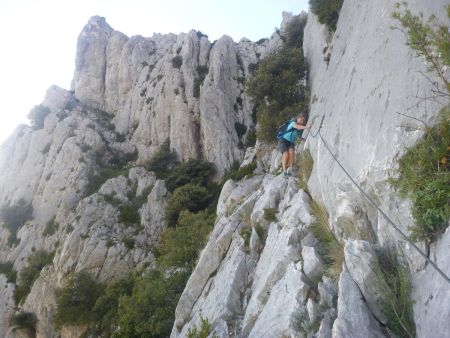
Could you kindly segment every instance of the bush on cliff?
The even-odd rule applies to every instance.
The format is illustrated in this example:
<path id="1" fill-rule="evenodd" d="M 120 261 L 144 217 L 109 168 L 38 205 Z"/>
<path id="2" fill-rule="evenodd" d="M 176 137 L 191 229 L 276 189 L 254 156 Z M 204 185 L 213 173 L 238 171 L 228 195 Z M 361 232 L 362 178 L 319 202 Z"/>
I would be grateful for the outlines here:
<path id="1" fill-rule="evenodd" d="M 138 278 L 130 296 L 123 296 L 119 298 L 118 315 L 117 325 L 119 329 L 115 332 L 114 337 L 141 337 L 156 338 L 169 336 L 173 325 L 174 317 L 174 311 L 189 275 L 187 272 L 177 272 L 167 273 L 157 270 L 151 270 L 142 277 Z"/>
<path id="2" fill-rule="evenodd" d="M 178 220 L 179 215 L 182 210 L 188 210 L 192 212 L 196 212 L 205 209 L 213 199 L 213 197 L 208 191 L 205 187 L 200 186 L 192 184 L 187 184 L 176 189 L 172 195 L 169 199 L 165 210 L 165 214 L 166 222 L 168 226 L 175 226 Z"/>
<path id="3" fill-rule="evenodd" d="M 306 17 L 299 16 L 291 21 L 287 28 L 284 46 L 261 61 L 254 75 L 247 83 L 247 93 L 252 96 L 255 102 L 257 120 L 258 124 L 257 136 L 259 140 L 270 143 L 275 142 L 275 132 L 278 125 L 298 111 L 305 110 L 308 106 L 308 92 L 305 83 L 307 69 L 302 50 L 303 30 L 306 23 Z"/>
<path id="4" fill-rule="evenodd" d="M 97 300 L 103 291 L 104 286 L 98 283 L 86 272 L 80 272 L 73 276 L 69 281 L 67 286 L 60 290 L 57 299 L 57 310 L 55 316 L 55 325 L 58 329 L 65 325 L 81 325 L 90 323 L 94 321 L 96 315 L 92 310 Z"/>
<path id="5" fill-rule="evenodd" d="M 16 283 L 17 271 L 13 269 L 13 263 L 11 262 L 7 262 L 3 263 L 0 263 L 0 274 L 4 274 L 6 276 L 8 284 L 9 283 Z"/>
<path id="6" fill-rule="evenodd" d="M 398 189 L 402 196 L 410 198 L 413 204 L 412 213 L 416 224 L 410 227 L 412 239 L 419 241 L 433 242 L 447 227 L 450 215 L 450 105 L 446 104 L 441 110 L 439 123 L 432 127 L 426 125 L 422 139 L 418 141 L 416 145 L 408 149 L 399 162 L 399 177 L 390 181 Z M 448 26 L 438 21 L 434 15 L 425 21 L 422 13 L 415 15 L 408 9 L 407 2 L 397 4 L 393 17 L 399 21 L 400 25 L 399 29 L 406 35 L 407 43 L 416 53 L 420 57 L 424 59 L 428 66 L 428 71 L 434 73 L 440 81 L 441 86 L 436 81 L 430 99 L 439 103 L 450 96 L 450 80 L 445 70 L 450 66 L 450 31 Z M 447 16 L 450 20 L 450 4 L 446 9 Z"/>
<path id="7" fill-rule="evenodd" d="M 328 27 L 330 31 L 335 31 L 337 23 L 339 17 L 339 13 L 343 4 L 344 0 L 309 0 L 310 7 L 312 12 L 317 15 L 320 23 L 324 24 Z"/>
<path id="8" fill-rule="evenodd" d="M 206 244 L 207 240 L 207 236 L 212 229 L 214 221 L 214 214 L 202 211 L 195 214 L 188 211 L 182 211 L 176 227 L 167 229 L 162 235 L 156 253 L 159 266 L 168 269 L 185 269 L 191 272 L 194 268 L 196 263 L 196 259 L 200 251 Z"/>
<path id="9" fill-rule="evenodd" d="M 435 127 L 427 128 L 423 137 L 416 145 L 408 149 L 399 161 L 399 177 L 390 181 L 398 189 L 402 196 L 410 198 L 413 202 L 412 213 L 417 224 L 410 227 L 413 240 L 419 240 L 432 241 L 447 228 L 450 217 L 450 153 L 449 149 L 450 139 L 450 105 L 442 109 L 440 123 Z"/>
<path id="10" fill-rule="evenodd" d="M 166 142 L 162 144 L 158 150 L 150 159 L 145 166 L 147 170 L 154 172 L 157 178 L 162 179 L 166 178 L 169 171 L 173 169 L 173 168 L 177 162 L 177 157 L 176 153 L 170 150 L 170 144 L 168 139 Z"/>
<path id="11" fill-rule="evenodd" d="M 187 184 L 192 184 L 201 186 L 206 187 L 208 184 L 211 178 L 215 173 L 215 169 L 214 164 L 200 160 L 190 159 L 185 162 L 183 162 L 175 166 L 168 174 L 165 180 L 166 187 L 171 193 L 177 188 Z"/>

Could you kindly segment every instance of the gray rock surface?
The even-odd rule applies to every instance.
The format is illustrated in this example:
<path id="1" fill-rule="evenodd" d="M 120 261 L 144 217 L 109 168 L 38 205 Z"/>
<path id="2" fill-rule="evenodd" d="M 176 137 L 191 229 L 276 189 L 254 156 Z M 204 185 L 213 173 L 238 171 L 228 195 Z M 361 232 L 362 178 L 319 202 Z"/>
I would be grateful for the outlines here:
<path id="1" fill-rule="evenodd" d="M 429 265 L 424 270 L 417 273 L 413 279 L 413 292 L 412 296 L 414 303 L 414 320 L 416 324 L 417 337 L 443 337 L 448 335 L 450 331 L 449 326 L 448 319 L 450 315 L 449 299 L 450 295 L 449 283 L 445 280 Z M 432 245 L 430 257 L 443 271 L 448 277 L 450 273 L 449 255 L 450 251 L 450 227 L 446 232 L 436 243 Z"/>
<path id="2" fill-rule="evenodd" d="M 102 17 L 91 18 L 80 34 L 77 47 L 76 65 L 72 88 L 80 101 L 113 114 L 115 130 L 123 135 L 127 135 L 127 140 L 138 149 L 140 162 L 145 161 L 169 138 L 171 147 L 182 159 L 202 157 L 216 164 L 219 177 L 235 161 L 241 161 L 245 153 L 238 146 L 239 140 L 235 128 L 235 123 L 242 123 L 249 129 L 254 125 L 251 117 L 252 105 L 244 89 L 244 80 L 250 76 L 249 65 L 254 64 L 281 44 L 280 35 L 276 34 L 263 43 L 257 44 L 246 39 L 236 42 L 226 35 L 212 44 L 206 37 L 194 31 L 177 35 L 171 34 L 165 35 L 157 34 L 149 38 L 138 36 L 130 38 L 112 29 Z M 181 62 L 178 66 L 175 62 L 176 58 Z M 291 16 L 285 15 L 286 22 Z"/>
<path id="3" fill-rule="evenodd" d="M 300 267 L 301 253 L 300 241 L 307 232 L 308 225 L 315 219 L 309 214 L 309 202 L 305 193 L 297 190 L 295 179 L 286 179 L 282 176 L 267 175 L 264 180 L 254 177 L 239 183 L 228 182 L 218 204 L 219 217 L 206 247 L 201 254 L 198 265 L 191 276 L 177 306 L 175 324 L 171 337 L 183 337 L 190 328 L 199 323 L 200 315 L 215 324 L 223 321 L 239 335 L 257 337 L 290 334 L 290 316 L 298 304 L 306 303 L 310 286 Z M 240 234 L 243 228 L 256 227 L 257 223 L 262 229 L 267 226 L 265 239 L 258 238 L 262 245 L 262 251 L 258 252 L 259 245 L 250 243 L 247 249 Z M 269 224 L 264 222 L 264 207 L 273 207 L 285 217 Z M 236 208 L 223 208 L 236 200 L 240 201 Z M 252 238 L 257 236 L 254 228 Z"/>
<path id="4" fill-rule="evenodd" d="M 314 247 L 305 246 L 302 248 L 303 266 L 303 270 L 305 274 L 309 279 L 313 281 L 317 281 L 323 274 L 324 270 L 324 266 L 323 262 L 320 257 L 316 252 Z"/>
<path id="5" fill-rule="evenodd" d="M 14 313 L 14 301 L 12 297 L 14 289 L 14 284 L 7 282 L 7 278 L 2 274 L 0 274 L 0 314 L 1 312 L 0 319 L 0 336 L 6 336 L 6 332 L 8 331 L 9 324 L 9 320 L 10 316 Z"/>
<path id="6" fill-rule="evenodd" d="M 73 273 L 88 270 L 99 282 L 119 278 L 129 271 L 154 265 L 154 250 L 165 227 L 164 211 L 169 195 L 164 183 L 143 166 L 167 139 L 180 159 L 201 158 L 216 163 L 218 179 L 236 160 L 243 166 L 256 162 L 256 176 L 237 182 L 229 180 L 224 186 L 218 202 L 216 224 L 180 299 L 176 311 L 171 337 L 185 337 L 191 328 L 207 317 L 218 337 L 301 337 L 292 326 L 291 314 L 299 309 L 307 314 L 304 324 L 308 337 L 384 337 L 388 334 L 379 325 L 386 320 L 380 305 L 380 286 L 375 282 L 377 266 L 374 248 L 394 245 L 404 254 L 412 273 L 415 323 L 418 337 L 443 337 L 450 333 L 448 284 L 403 241 L 374 207 L 368 204 L 334 161 L 318 137 L 309 137 L 305 145 L 313 155 L 314 165 L 307 192 L 298 189 L 297 179 L 276 176 L 281 154 L 260 142 L 246 152 L 241 148 L 235 125 L 240 122 L 249 130 L 255 126 L 251 116 L 253 104 L 245 92 L 245 82 L 254 64 L 282 45 L 287 23 L 293 16 L 284 12 L 281 28 L 268 39 L 256 43 L 243 39 L 237 43 L 225 35 L 214 43 L 195 31 L 179 34 L 128 37 L 111 28 L 102 17 L 92 17 L 79 35 L 72 91 L 50 87 L 42 104 L 49 109 L 40 130 L 21 125 L 0 148 L 0 206 L 12 205 L 23 199 L 33 205 L 33 216 L 17 232 L 18 243 L 8 244 L 10 232 L 0 227 L 0 262 L 12 261 L 19 272 L 27 263 L 27 258 L 35 250 L 55 251 L 54 261 L 43 269 L 21 308 L 37 314 L 37 337 L 79 337 L 86 327 L 64 327 L 59 333 L 53 326 L 57 288 L 62 287 Z M 311 118 L 326 116 L 321 134 L 352 175 L 386 212 L 397 220 L 404 232 L 412 222 L 410 202 L 399 198 L 386 182 L 396 167 L 396 159 L 423 134 L 417 122 L 396 113 L 407 111 L 408 115 L 432 123 L 436 120 L 437 103 L 423 98 L 431 92 L 432 83 L 423 77 L 426 67 L 405 44 L 405 37 L 397 30 L 391 30 L 394 1 L 345 0 L 335 34 L 331 34 L 309 13 L 303 48 L 310 67 Z M 311 197 L 325 204 L 332 230 L 339 241 L 345 242 L 345 265 L 337 287 L 327 275 L 319 240 L 312 235 L 309 227 L 317 220 L 310 207 Z M 7 327 L 12 309 L 13 286 L 0 274 L 0 336 L 21 337 L 27 333 Z M 448 258 L 450 235 L 449 230 L 430 247 L 430 257 L 449 275 Z M 413 0 L 407 3 L 412 11 L 442 17 L 445 0 L 430 3 Z M 105 167 L 117 171 L 92 191 L 87 192 L 93 177 L 101 176 Z M 120 217 L 123 206 L 133 207 L 139 213 L 138 220 L 130 225 Z M 267 209 L 275 210 L 275 220 L 268 220 L 264 214 Z M 248 244 L 241 235 L 243 230 L 252 232 Z M 329 55 L 329 62 L 324 62 L 323 48 L 326 44 Z M 49 223 L 56 227 L 53 233 L 45 233 Z"/>
<path id="7" fill-rule="evenodd" d="M 346 268 L 344 268 L 339 280 L 338 311 L 338 316 L 334 323 L 332 333 L 332 338 L 338 338 L 365 337 L 369 338 L 374 337 L 386 337 L 386 335 L 382 332 L 378 323 L 372 315 L 363 299 L 360 291 L 357 285 L 352 279 Z"/>
<path id="8" fill-rule="evenodd" d="M 421 123 L 396 113 L 403 113 L 431 124 L 435 121 L 441 104 L 431 100 L 421 99 L 431 95 L 434 80 L 428 81 L 425 76 L 434 79 L 434 74 L 426 72 L 426 65 L 406 44 L 405 36 L 398 30 L 390 29 L 398 24 L 391 16 L 396 1 L 380 2 L 345 0 L 341 11 L 336 31 L 331 37 L 323 25 L 319 24 L 316 17 L 310 13 L 305 31 L 304 52 L 310 66 L 311 95 L 312 101 L 310 114 L 317 124 L 321 117 L 325 116 L 321 134 L 341 162 L 353 177 L 388 215 L 396 221 L 404 232 L 408 233 L 408 226 L 414 223 L 409 202 L 401 200 L 388 184 L 387 179 L 395 174 L 398 159 L 408 147 L 412 146 L 422 135 Z M 413 274 L 413 294 L 431 295 L 440 283 L 439 278 L 431 278 L 429 282 L 419 284 L 415 281 L 423 275 L 424 261 L 401 237 L 374 207 L 364 199 L 330 155 L 319 137 L 309 137 L 305 145 L 310 151 L 314 160 L 314 169 L 308 184 L 313 197 L 324 202 L 332 220 L 335 233 L 339 234 L 336 224 L 339 217 L 345 215 L 341 206 L 348 205 L 358 208 L 367 216 L 367 222 L 376 235 L 374 239 L 384 246 L 396 245 L 406 257 Z M 450 332 L 449 321 L 432 321 L 428 319 L 429 309 L 424 307 L 426 296 L 422 296 L 422 302 L 415 302 L 414 309 L 418 337 L 428 337 L 428 332 Z M 432 3 L 417 1 L 408 1 L 408 7 L 414 13 L 423 12 L 425 18 L 433 14 L 448 24 L 443 8 L 448 2 L 439 0 Z M 439 300 L 433 304 L 434 309 L 441 308 L 441 313 L 446 312 L 441 307 L 443 302 L 450 303 L 450 294 L 441 293 Z M 331 55 L 329 63 L 323 62 L 323 45 L 328 45 Z M 433 257 L 446 271 L 449 264 L 443 260 L 446 255 Z M 439 239 L 435 246 L 440 246 L 446 239 Z M 364 269 L 357 267 L 358 275 Z"/>
<path id="9" fill-rule="evenodd" d="M 389 288 L 382 275 L 381 269 L 378 263 L 376 254 L 368 242 L 356 240 L 352 241 L 351 240 L 346 242 L 344 251 L 346 266 L 352 278 L 358 286 L 362 294 L 367 305 L 376 319 L 384 324 L 388 321 L 383 313 L 382 301 L 383 297 L 387 297 L 386 293 Z"/>

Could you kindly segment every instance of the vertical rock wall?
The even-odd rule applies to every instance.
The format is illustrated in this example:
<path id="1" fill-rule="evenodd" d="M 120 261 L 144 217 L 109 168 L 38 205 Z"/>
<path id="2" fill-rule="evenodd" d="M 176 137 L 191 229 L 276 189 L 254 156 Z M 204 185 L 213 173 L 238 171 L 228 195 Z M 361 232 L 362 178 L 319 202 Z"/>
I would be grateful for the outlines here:
<path id="1" fill-rule="evenodd" d="M 304 52 L 310 66 L 311 98 L 311 118 L 317 117 L 315 132 L 321 117 L 325 117 L 321 133 L 335 154 L 352 176 L 390 217 L 396 221 L 405 233 L 413 222 L 408 201 L 402 201 L 386 182 L 388 178 L 393 177 L 396 161 L 406 149 L 415 143 L 423 133 L 423 123 L 396 113 L 402 113 L 430 124 L 436 123 L 440 107 L 447 102 L 441 100 L 423 99 L 432 96 L 434 74 L 427 72 L 427 66 L 406 44 L 404 33 L 390 27 L 400 25 L 391 16 L 396 1 L 360 1 L 346 0 L 341 11 L 336 32 L 330 37 L 323 25 L 319 24 L 315 16 L 310 13 L 305 31 Z M 309 148 L 314 159 L 314 168 L 312 176 L 308 183 L 314 197 L 324 202 L 329 210 L 331 223 L 336 233 L 343 235 L 341 227 L 343 218 L 365 221 L 371 228 L 379 245 L 395 245 L 405 254 L 413 274 L 413 294 L 417 337 L 444 336 L 450 332 L 448 321 L 450 309 L 441 302 L 450 303 L 449 284 L 428 267 L 424 270 L 424 260 L 401 237 L 383 217 L 357 190 L 330 155 L 319 138 L 309 137 L 305 147 Z M 449 26 L 444 9 L 448 1 L 408 1 L 408 7 L 415 15 L 422 11 L 424 18 L 435 15 Z M 449 275 L 448 253 L 443 253 L 441 247 L 449 247 L 448 232 L 431 247 L 430 257 Z M 329 63 L 323 59 L 330 53 Z M 425 246 L 419 245 L 425 252 Z"/>

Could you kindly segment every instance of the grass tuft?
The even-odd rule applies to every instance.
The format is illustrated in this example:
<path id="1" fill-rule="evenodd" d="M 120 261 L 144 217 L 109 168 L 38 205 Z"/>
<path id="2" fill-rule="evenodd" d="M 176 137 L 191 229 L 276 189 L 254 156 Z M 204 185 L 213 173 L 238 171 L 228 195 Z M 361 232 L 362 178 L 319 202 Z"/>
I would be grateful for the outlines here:
<path id="1" fill-rule="evenodd" d="M 415 337 L 415 325 L 413 319 L 413 303 L 411 297 L 412 288 L 408 270 L 399 260 L 395 252 L 391 249 L 386 249 L 378 253 L 378 259 L 381 269 L 381 274 L 380 278 L 384 279 L 386 283 L 378 283 L 381 285 L 387 285 L 386 290 L 383 290 L 384 294 L 382 301 L 383 311 L 387 318 L 387 327 L 399 337 Z"/>
<path id="2" fill-rule="evenodd" d="M 341 272 L 344 260 L 344 249 L 342 244 L 337 239 L 331 230 L 328 220 L 328 212 L 323 204 L 312 199 L 310 203 L 312 213 L 316 220 L 310 227 L 310 229 L 314 236 L 319 240 L 318 251 L 325 263 L 325 274 L 335 281 L 338 280 Z"/>

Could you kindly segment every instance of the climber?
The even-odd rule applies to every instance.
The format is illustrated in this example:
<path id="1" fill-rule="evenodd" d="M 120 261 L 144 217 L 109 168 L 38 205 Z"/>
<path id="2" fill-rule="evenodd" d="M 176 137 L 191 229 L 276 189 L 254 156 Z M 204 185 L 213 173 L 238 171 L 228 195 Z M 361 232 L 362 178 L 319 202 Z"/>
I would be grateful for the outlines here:
<path id="1" fill-rule="evenodd" d="M 292 176 L 292 167 L 295 161 L 295 143 L 298 138 L 301 137 L 304 129 L 310 129 L 313 125 L 306 126 L 306 113 L 300 113 L 295 120 L 292 120 L 288 125 L 285 132 L 279 140 L 277 148 L 282 154 L 282 161 L 283 172 L 284 176 Z"/>

